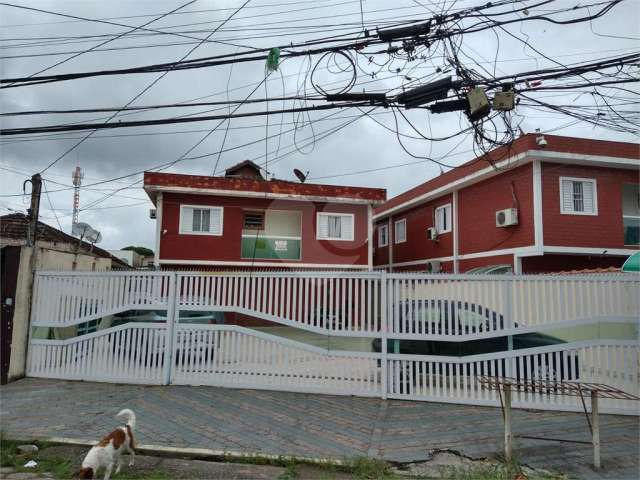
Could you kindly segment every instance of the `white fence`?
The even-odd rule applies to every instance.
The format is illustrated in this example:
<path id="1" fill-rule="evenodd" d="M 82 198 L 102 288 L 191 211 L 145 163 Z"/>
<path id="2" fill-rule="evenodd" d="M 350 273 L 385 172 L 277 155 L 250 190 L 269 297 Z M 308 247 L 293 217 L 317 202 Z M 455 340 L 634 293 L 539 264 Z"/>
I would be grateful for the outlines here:
<path id="1" fill-rule="evenodd" d="M 476 378 L 481 375 L 506 375 L 521 378 L 601 382 L 638 395 L 638 350 L 639 278 L 619 275 L 593 277 L 434 275 L 371 273 L 186 273 L 164 272 L 39 272 L 36 277 L 28 367 L 30 376 L 130 383 L 211 385 L 494 405 L 500 404 L 495 393 L 482 389 Z M 312 334 L 377 341 L 376 351 L 336 351 L 235 325 L 188 324 L 185 317 L 196 312 L 236 312 Z M 580 399 L 540 391 L 514 395 L 514 406 L 576 410 Z M 554 332 L 568 329 L 587 334 L 563 341 L 559 339 L 543 345 L 518 345 L 518 334 Z M 452 355 L 428 350 L 445 344 L 463 347 L 473 340 L 490 346 L 489 353 Z M 604 411 L 638 414 L 638 405 L 631 402 L 604 400 Z M 150 312 L 144 322 L 125 320 L 117 315 L 131 310 Z M 403 346 L 418 342 L 427 347 L 418 355 Z M 92 320 L 97 332 L 74 336 Z M 71 338 L 56 341 L 58 331 Z"/>

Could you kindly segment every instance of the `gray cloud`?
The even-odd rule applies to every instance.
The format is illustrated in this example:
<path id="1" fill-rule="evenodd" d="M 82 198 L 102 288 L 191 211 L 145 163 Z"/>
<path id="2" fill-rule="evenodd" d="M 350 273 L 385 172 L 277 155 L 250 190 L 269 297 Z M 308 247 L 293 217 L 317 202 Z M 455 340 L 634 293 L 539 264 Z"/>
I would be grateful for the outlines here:
<path id="1" fill-rule="evenodd" d="M 85 172 L 85 184 L 147 169 L 176 159 L 204 136 L 204 131 L 161 135 L 127 136 L 134 134 L 212 129 L 216 122 L 99 131 L 44 174 L 50 191 L 66 188 L 52 182 L 70 184 L 72 168 L 79 164 Z M 310 178 L 335 175 L 416 161 L 401 149 L 394 134 L 365 117 L 326 139 L 317 142 L 310 154 L 296 152 L 278 161 L 271 153 L 269 169 L 277 178 L 292 179 L 292 168 L 308 169 Z M 560 26 L 536 21 L 506 28 L 555 61 L 567 64 L 633 51 L 638 41 L 599 35 L 638 36 L 638 9 L 632 0 L 615 7 L 606 17 L 589 24 Z M 121 77 L 102 77 L 1 91 L 2 111 L 125 105 L 159 74 L 146 74 Z M 271 27 L 351 23 L 347 28 L 357 32 L 360 19 L 359 2 L 324 1 L 272 8 L 257 0 L 211 39 L 226 39 L 256 34 L 255 28 L 273 22 L 285 22 Z M 145 201 L 146 196 L 139 185 L 121 191 L 95 207 L 118 207 L 81 211 L 81 219 L 102 231 L 104 248 L 118 248 L 128 244 L 142 244 L 153 248 L 154 222 L 147 217 L 151 202 L 123 207 Z M 464 37 L 465 62 L 492 70 L 497 57 L 496 75 L 554 65 L 533 50 L 504 33 L 485 32 Z M 25 173 L 2 171 L 1 194 L 19 194 L 24 178 L 46 166 L 84 135 L 73 131 L 56 140 L 19 142 L 7 138 L 0 143 L 1 166 Z M 136 101 L 136 105 L 179 102 L 204 96 L 212 100 L 225 100 L 229 66 L 170 73 Z M 57 17 L 0 6 L 2 45 L 33 42 L 5 39 L 16 38 L 112 34 L 124 31 L 118 27 L 80 22 L 48 23 L 66 21 Z M 194 45 L 88 53 L 51 70 L 56 73 L 131 66 L 178 60 Z M 157 14 L 174 9 L 180 2 L 90 1 L 37 1 L 36 7 L 94 18 Z M 427 162 L 402 168 L 320 180 L 324 183 L 347 184 L 387 188 L 389 195 L 395 195 L 440 173 L 440 167 Z M 269 97 L 283 94 L 295 93 L 305 73 L 304 59 L 284 61 L 279 72 L 267 81 Z M 426 134 L 431 127 L 432 136 L 447 136 L 468 124 L 458 114 L 434 115 L 410 111 L 407 116 Z M 263 62 L 236 65 L 231 74 L 229 98 L 244 98 L 264 75 Z M 365 0 L 365 21 L 410 14 L 428 16 L 427 12 L 409 0 L 391 3 L 381 0 Z M 263 139 L 266 134 L 264 118 L 233 120 L 224 146 L 228 148 Z M 517 110 L 524 131 L 555 129 L 572 120 L 553 113 L 521 108 Z M 54 56 L 2 60 L 2 77 L 29 75 L 66 57 Z M 90 120 L 103 115 L 87 114 L 73 116 L 52 115 L 2 119 L 2 128 Z M 582 123 L 554 132 L 563 135 L 634 141 L 632 135 L 616 133 Z M 155 27 L 221 20 L 230 14 L 231 10 L 174 15 L 151 25 Z M 404 141 L 414 154 L 441 157 L 461 141 L 459 137 L 445 142 Z M 263 161 L 265 142 L 221 154 L 219 170 L 249 157 Z M 84 49 L 100 41 L 52 46 L 20 47 L 0 50 L 2 56 Z M 86 207 L 106 194 L 140 179 L 140 175 L 116 182 L 81 191 L 81 204 Z M 202 159 L 178 163 L 168 171 L 210 175 L 218 156 L 212 155 Z M 64 230 L 70 231 L 71 190 L 49 193 Z M 301 34 L 271 38 L 256 38 L 237 42 L 263 47 L 332 34 L 326 26 L 327 33 Z M 168 35 L 116 40 L 105 47 L 188 41 Z M 213 153 L 221 148 L 225 128 L 220 128 L 195 149 L 191 155 Z M 376 82 L 366 84 L 367 89 L 389 89 L 399 86 L 404 78 L 382 69 Z M 147 112 L 117 117 L 124 119 L 145 119 L 186 114 L 207 108 Z M 469 137 L 444 162 L 455 165 L 474 158 Z M 240 0 L 220 2 L 200 0 L 184 10 L 238 8 Z M 190 58 L 234 52 L 236 48 L 218 44 L 203 44 Z M 408 74 L 414 77 L 428 74 L 443 63 L 436 58 L 422 64 Z M 317 79 L 323 84 L 345 82 L 350 75 L 320 71 Z M 0 197 L 0 207 L 24 210 L 26 206 L 22 197 Z M 347 118 L 314 123 L 315 133 L 341 125 Z M 291 132 L 281 137 L 280 153 L 290 152 L 294 136 Z M 57 225 L 47 199 L 43 198 L 43 218 L 50 224 Z M 393 115 L 382 110 L 375 118 L 394 130 Z M 269 134 L 278 133 L 281 117 L 269 117 Z M 215 23 L 173 29 L 177 31 L 215 29 Z M 296 137 L 302 144 L 312 129 L 301 125 Z M 112 20 L 134 25 L 149 21 L 149 17 Z M 572 100 L 547 93 L 539 95 L 552 102 Z M 459 0 L 455 8 L 483 3 L 478 1 Z M 358 110 L 345 110 L 336 114 L 336 118 L 359 114 Z M 293 115 L 284 116 L 285 130 L 292 128 Z M 400 133 L 415 134 L 407 125 L 401 122 Z M 268 142 L 268 150 L 277 149 L 277 138 Z M 573 6 L 573 2 L 559 0 L 557 7 Z M 318 120 L 326 112 L 312 112 L 311 119 Z M 358 82 L 374 80 L 359 72 Z M 292 0 L 270 0 L 268 4 L 284 4 Z M 266 94 L 263 86 L 254 95 L 254 99 Z M 375 12 L 392 6 L 398 11 Z M 421 2 L 450 5 L 451 1 Z M 314 10 L 293 11 L 313 6 Z M 371 72 L 366 62 L 361 67 Z"/>

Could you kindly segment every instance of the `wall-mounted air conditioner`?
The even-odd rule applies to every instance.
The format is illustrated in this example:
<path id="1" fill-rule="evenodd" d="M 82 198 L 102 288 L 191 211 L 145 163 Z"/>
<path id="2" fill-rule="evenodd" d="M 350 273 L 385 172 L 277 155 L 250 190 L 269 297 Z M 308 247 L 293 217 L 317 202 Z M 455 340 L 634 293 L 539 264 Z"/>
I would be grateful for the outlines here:
<path id="1" fill-rule="evenodd" d="M 156 209 L 150 209 L 149 212 L 149 218 L 152 219 L 156 219 L 157 213 Z"/>
<path id="2" fill-rule="evenodd" d="M 440 273 L 441 271 L 441 262 L 436 260 L 433 260 L 426 263 L 426 269 L 428 273 Z"/>
<path id="3" fill-rule="evenodd" d="M 506 227 L 516 225 L 518 224 L 518 210 L 515 208 L 511 208 L 507 209 L 496 211 L 496 227 Z"/>
<path id="4" fill-rule="evenodd" d="M 427 238 L 430 240 L 437 240 L 438 236 L 438 233 L 436 228 L 434 227 L 430 227 L 428 228 L 427 229 Z"/>

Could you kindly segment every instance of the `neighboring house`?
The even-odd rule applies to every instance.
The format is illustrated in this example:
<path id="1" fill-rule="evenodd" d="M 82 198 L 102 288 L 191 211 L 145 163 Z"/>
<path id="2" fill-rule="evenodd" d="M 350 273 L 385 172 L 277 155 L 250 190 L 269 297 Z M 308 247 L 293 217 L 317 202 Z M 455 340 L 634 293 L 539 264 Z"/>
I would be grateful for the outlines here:
<path id="1" fill-rule="evenodd" d="M 2 383 L 24 376 L 29 307 L 31 303 L 32 279 L 32 266 L 38 270 L 78 270 L 101 271 L 110 270 L 114 267 L 126 267 L 126 264 L 102 249 L 71 236 L 42 222 L 38 222 L 36 237 L 36 265 L 32 265 L 33 248 L 26 246 L 26 242 L 29 220 L 26 215 L 19 213 L 0 216 L 0 237 L 1 297 L 2 307 L 1 324 L 2 330 L 0 350 L 1 354 L 0 382 Z"/>
<path id="2" fill-rule="evenodd" d="M 109 250 L 109 253 L 121 260 L 129 266 L 134 268 L 138 268 L 143 266 L 143 256 L 136 252 L 132 250 Z"/>
<path id="3" fill-rule="evenodd" d="M 374 215 L 376 245 L 374 258 L 376 267 L 396 271 L 402 270 L 491 273 L 511 271 L 518 273 L 536 273 L 595 268 L 620 267 L 625 259 L 638 249 L 640 236 L 639 176 L 640 150 L 639 144 L 545 135 L 528 134 L 517 139 L 510 145 L 499 148 L 392 198 L 376 209 Z"/>
<path id="4" fill-rule="evenodd" d="M 371 222 L 373 207 L 381 204 L 386 198 L 386 190 L 380 189 L 310 184 L 263 178 L 259 167 L 252 162 L 245 161 L 227 170 L 224 177 L 185 175 L 151 172 L 145 172 L 144 188 L 156 207 L 157 220 L 155 258 L 156 266 L 167 268 L 195 267 L 223 269 L 264 268 L 295 268 L 369 269 L 373 267 L 372 235 Z"/>
<path id="5" fill-rule="evenodd" d="M 154 267 L 155 259 L 154 255 L 146 255 L 141 257 L 141 265 L 139 265 L 143 268 L 150 268 Z"/>

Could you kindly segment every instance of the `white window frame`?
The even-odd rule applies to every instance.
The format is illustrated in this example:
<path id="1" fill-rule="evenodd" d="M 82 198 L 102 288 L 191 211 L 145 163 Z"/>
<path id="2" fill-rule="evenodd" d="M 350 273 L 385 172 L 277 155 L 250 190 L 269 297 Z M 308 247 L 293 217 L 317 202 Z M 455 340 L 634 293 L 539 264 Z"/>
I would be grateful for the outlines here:
<path id="1" fill-rule="evenodd" d="M 389 243 L 389 238 L 388 225 L 386 224 L 382 224 L 378 229 L 378 247 L 387 247 Z M 386 232 L 385 235 L 385 241 L 383 244 L 382 239 L 382 231 Z"/>
<path id="2" fill-rule="evenodd" d="M 625 215 L 624 212 L 624 203 L 621 205 L 623 213 L 622 217 L 623 221 L 623 235 L 624 237 L 624 219 L 628 218 L 631 219 L 639 219 L 640 221 L 640 216 L 634 215 Z M 638 246 L 635 244 L 628 244 L 624 243 L 624 238 L 623 238 L 623 242 L 625 246 Z M 623 183 L 623 190 L 625 184 L 634 185 L 639 185 L 628 182 L 624 182 L 626 183 Z"/>
<path id="3" fill-rule="evenodd" d="M 394 243 L 396 244 L 405 243 L 407 240 L 407 222 L 406 218 L 402 218 L 404 219 L 396 220 L 394 223 Z M 399 241 L 398 230 L 398 225 L 400 224 L 404 224 L 404 239 L 400 240 Z"/>
<path id="4" fill-rule="evenodd" d="M 448 233 L 452 232 L 453 222 L 452 213 L 453 211 L 452 206 L 452 202 L 447 204 L 441 205 L 436 208 L 434 213 L 435 217 L 435 223 L 434 227 L 435 227 L 438 234 Z M 438 227 L 438 212 L 442 210 L 446 210 L 447 209 L 449 210 L 448 227 L 447 229 L 440 230 Z"/>
<path id="5" fill-rule="evenodd" d="M 180 206 L 179 229 L 179 234 L 184 235 L 197 235 L 218 236 L 223 236 L 224 214 L 224 208 L 219 206 L 183 204 L 182 204 Z M 210 210 L 220 210 L 220 233 L 210 232 L 201 232 L 185 231 L 182 227 L 183 223 L 182 221 L 184 213 L 185 208 L 195 209 Z"/>
<path id="6" fill-rule="evenodd" d="M 559 177 L 559 191 L 560 209 L 560 213 L 566 215 L 575 215 L 598 216 L 597 180 L 593 178 L 566 177 Z M 593 212 L 583 212 L 571 210 L 566 210 L 564 207 L 564 201 L 563 182 L 566 181 L 590 183 L 593 185 Z"/>
<path id="7" fill-rule="evenodd" d="M 316 219 L 316 239 L 319 240 L 342 241 L 354 241 L 355 233 L 355 215 L 350 213 L 326 212 L 317 212 Z M 320 236 L 320 219 L 323 217 L 343 217 L 350 218 L 352 227 L 351 230 L 351 235 L 349 238 L 323 237 Z"/>

